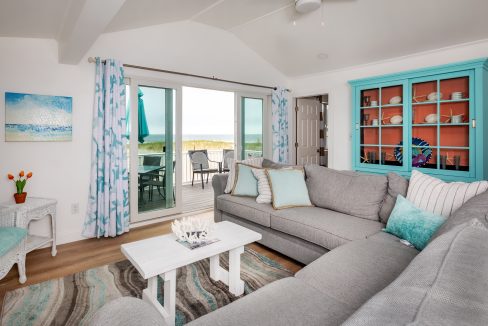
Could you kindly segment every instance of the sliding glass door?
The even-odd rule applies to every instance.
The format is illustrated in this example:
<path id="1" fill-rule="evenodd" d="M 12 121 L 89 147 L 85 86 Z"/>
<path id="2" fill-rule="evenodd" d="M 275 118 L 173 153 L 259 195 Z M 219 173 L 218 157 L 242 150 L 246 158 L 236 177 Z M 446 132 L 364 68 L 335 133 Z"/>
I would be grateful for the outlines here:
<path id="1" fill-rule="evenodd" d="M 251 94 L 237 94 L 236 99 L 239 119 L 238 124 L 238 136 L 239 152 L 240 158 L 245 159 L 251 157 L 260 157 L 265 156 L 265 150 L 267 146 L 267 140 L 265 126 L 267 97 L 263 95 Z"/>
<path id="2" fill-rule="evenodd" d="M 153 82 L 147 82 L 140 80 L 132 80 L 129 87 L 128 117 L 129 127 L 129 155 L 131 220 L 131 222 L 136 222 L 174 214 L 180 212 L 181 208 L 179 195 L 180 191 L 179 187 L 181 174 L 178 170 L 180 157 L 178 149 L 181 145 L 180 124 L 177 113 L 179 104 L 179 88 Z"/>

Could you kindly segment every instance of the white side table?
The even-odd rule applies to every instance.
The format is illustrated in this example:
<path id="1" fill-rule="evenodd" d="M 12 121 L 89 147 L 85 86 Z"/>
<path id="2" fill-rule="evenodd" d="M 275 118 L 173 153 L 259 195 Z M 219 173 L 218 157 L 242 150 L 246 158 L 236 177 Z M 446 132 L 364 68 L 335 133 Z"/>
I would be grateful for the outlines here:
<path id="1" fill-rule="evenodd" d="M 16 210 L 20 225 L 26 227 L 28 230 L 31 221 L 37 221 L 45 218 L 49 218 L 51 223 L 50 234 L 45 236 L 34 235 L 29 233 L 26 240 L 26 254 L 49 243 L 52 245 L 51 252 L 52 256 L 56 256 L 57 252 L 56 247 L 56 209 L 57 201 L 54 199 L 31 197 L 27 197 L 25 204 L 16 204 L 14 201 L 0 204 L 0 207 L 12 208 Z"/>

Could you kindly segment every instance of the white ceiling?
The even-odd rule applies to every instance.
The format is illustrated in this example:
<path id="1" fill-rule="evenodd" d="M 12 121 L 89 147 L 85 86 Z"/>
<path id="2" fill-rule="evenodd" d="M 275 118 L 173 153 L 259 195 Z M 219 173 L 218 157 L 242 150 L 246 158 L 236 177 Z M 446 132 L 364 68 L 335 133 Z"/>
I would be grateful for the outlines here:
<path id="1" fill-rule="evenodd" d="M 487 0 L 323 0 L 323 10 L 300 16 L 293 8 L 294 0 L 125 0 L 121 8 L 106 25 L 103 31 L 110 32 L 183 20 L 191 20 L 226 30 L 234 34 L 266 60 L 288 76 L 295 76 L 313 73 L 397 57 L 447 46 L 488 38 Z M 58 38 L 64 26 L 67 13 L 80 3 L 94 0 L 1 0 L 0 5 L 0 36 Z"/>

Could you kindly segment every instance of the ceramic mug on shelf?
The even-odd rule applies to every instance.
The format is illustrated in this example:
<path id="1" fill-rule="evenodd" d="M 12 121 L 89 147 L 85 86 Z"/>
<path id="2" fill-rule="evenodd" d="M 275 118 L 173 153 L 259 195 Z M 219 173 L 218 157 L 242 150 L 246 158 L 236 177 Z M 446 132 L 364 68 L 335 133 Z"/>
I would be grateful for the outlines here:
<path id="1" fill-rule="evenodd" d="M 455 115 L 451 116 L 451 123 L 454 124 L 459 124 L 463 122 L 463 115 L 461 114 L 459 115 Z"/>
<path id="2" fill-rule="evenodd" d="M 373 107 L 378 106 L 378 101 L 374 100 L 371 101 L 371 106 Z"/>
<path id="3" fill-rule="evenodd" d="M 379 120 L 377 119 L 373 119 L 372 122 L 372 126 L 378 126 L 379 124 Z"/>

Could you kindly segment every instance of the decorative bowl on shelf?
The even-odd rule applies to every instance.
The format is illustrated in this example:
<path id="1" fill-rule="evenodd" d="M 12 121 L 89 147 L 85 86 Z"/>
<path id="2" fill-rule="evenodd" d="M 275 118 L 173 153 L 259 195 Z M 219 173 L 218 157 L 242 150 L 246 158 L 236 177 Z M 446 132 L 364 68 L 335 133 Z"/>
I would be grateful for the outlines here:
<path id="1" fill-rule="evenodd" d="M 437 123 L 438 121 L 438 115 L 434 113 L 430 114 L 429 114 L 424 118 L 426 119 L 424 119 L 426 123 Z"/>
<path id="2" fill-rule="evenodd" d="M 400 115 L 396 115 L 390 118 L 390 123 L 394 125 L 397 125 L 402 123 L 403 119 L 404 118 Z"/>
<path id="3" fill-rule="evenodd" d="M 389 101 L 390 104 L 400 104 L 402 101 L 402 97 L 400 96 L 396 96 L 392 97 Z"/>
<path id="4" fill-rule="evenodd" d="M 459 100 L 463 99 L 463 93 L 458 91 L 454 92 L 452 92 L 451 95 L 451 99 L 454 100 Z"/>
<path id="5" fill-rule="evenodd" d="M 427 100 L 430 101 L 435 101 L 439 100 L 443 98 L 443 94 L 439 92 L 440 93 L 434 92 L 431 93 L 427 95 Z"/>

